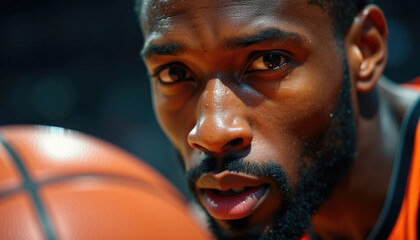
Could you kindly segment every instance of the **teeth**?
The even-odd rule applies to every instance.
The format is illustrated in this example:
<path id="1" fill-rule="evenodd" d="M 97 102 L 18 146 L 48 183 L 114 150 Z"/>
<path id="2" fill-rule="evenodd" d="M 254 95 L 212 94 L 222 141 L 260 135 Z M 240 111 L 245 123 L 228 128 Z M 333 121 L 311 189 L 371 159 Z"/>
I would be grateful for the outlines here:
<path id="1" fill-rule="evenodd" d="M 245 189 L 245 187 L 238 187 L 236 188 L 232 188 L 232 191 L 239 193 L 239 192 L 243 192 Z"/>
<path id="2" fill-rule="evenodd" d="M 236 188 L 232 188 L 225 190 L 217 190 L 218 194 L 220 194 L 222 196 L 232 196 L 236 195 L 245 191 L 246 187 L 238 187 Z"/>

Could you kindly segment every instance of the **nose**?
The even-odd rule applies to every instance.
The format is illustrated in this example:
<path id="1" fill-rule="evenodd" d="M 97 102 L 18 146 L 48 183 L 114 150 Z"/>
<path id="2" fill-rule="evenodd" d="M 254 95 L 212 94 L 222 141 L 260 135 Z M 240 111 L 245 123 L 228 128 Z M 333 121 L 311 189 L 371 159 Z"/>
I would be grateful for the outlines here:
<path id="1" fill-rule="evenodd" d="M 245 148 L 249 146 L 252 140 L 253 136 L 252 130 L 246 116 L 246 106 L 236 94 L 230 89 L 219 79 L 212 79 L 207 82 L 206 86 L 201 94 L 197 104 L 196 114 L 197 117 L 195 125 L 188 135 L 188 142 L 191 147 L 201 150 L 209 154 L 231 153 Z"/>

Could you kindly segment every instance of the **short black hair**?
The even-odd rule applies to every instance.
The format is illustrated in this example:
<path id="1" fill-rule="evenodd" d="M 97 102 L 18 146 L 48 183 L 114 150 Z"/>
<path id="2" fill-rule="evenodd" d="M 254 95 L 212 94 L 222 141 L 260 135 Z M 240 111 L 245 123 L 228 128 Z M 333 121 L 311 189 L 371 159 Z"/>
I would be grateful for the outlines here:
<path id="1" fill-rule="evenodd" d="M 336 38 L 342 38 L 347 32 L 354 18 L 364 7 L 373 2 L 373 0 L 307 0 L 308 4 L 315 4 L 321 7 L 323 10 L 328 11 L 329 15 L 333 18 L 333 23 L 334 33 Z"/>
<path id="2" fill-rule="evenodd" d="M 355 16 L 367 5 L 374 2 L 371 0 L 307 0 L 308 4 L 314 4 L 320 6 L 323 10 L 327 11 L 332 18 L 334 23 L 333 26 L 336 37 L 343 37 L 347 31 Z M 139 18 L 140 17 L 141 7 L 143 0 L 135 0 L 135 11 Z"/>

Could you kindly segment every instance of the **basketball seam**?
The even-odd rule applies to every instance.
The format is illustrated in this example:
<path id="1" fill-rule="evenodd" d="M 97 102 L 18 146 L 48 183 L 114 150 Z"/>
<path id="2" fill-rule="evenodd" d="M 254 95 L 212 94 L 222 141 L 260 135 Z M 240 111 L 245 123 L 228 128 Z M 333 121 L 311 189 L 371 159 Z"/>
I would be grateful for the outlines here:
<path id="1" fill-rule="evenodd" d="M 19 172 L 23 179 L 23 187 L 21 188 L 27 191 L 31 197 L 32 202 L 35 206 L 35 209 L 37 214 L 38 220 L 45 235 L 48 240 L 52 240 L 56 239 L 50 220 L 46 212 L 38 193 L 38 186 L 31 178 L 23 163 L 18 155 L 10 145 L 0 136 L 0 142 L 5 148 L 9 154 L 12 158 L 17 167 Z M 6 192 L 11 192 L 10 190 Z"/>
<path id="2" fill-rule="evenodd" d="M 158 191 L 156 191 L 157 188 L 160 189 L 159 186 L 153 186 L 146 181 L 132 177 L 124 176 L 115 174 L 99 173 L 82 173 L 78 174 L 72 174 L 61 176 L 59 176 L 37 182 L 36 181 L 32 181 L 37 184 L 39 189 L 47 185 L 73 180 L 78 180 L 79 178 L 92 177 L 99 178 L 97 179 L 103 178 L 107 180 L 112 180 L 118 182 L 123 182 L 128 183 L 132 185 L 140 185 L 144 188 L 148 189 L 148 192 L 157 195 L 163 195 Z M 0 198 L 8 196 L 18 192 L 26 189 L 23 187 L 18 187 L 9 189 L 0 193 Z M 168 194 L 181 201 L 185 201 L 177 195 L 173 194 L 171 190 L 167 190 Z"/>

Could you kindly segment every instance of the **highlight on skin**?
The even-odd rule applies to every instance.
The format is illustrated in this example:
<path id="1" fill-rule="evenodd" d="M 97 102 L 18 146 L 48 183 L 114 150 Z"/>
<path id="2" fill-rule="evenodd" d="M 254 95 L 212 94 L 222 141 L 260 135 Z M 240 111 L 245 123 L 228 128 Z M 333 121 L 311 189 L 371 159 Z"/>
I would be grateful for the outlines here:
<path id="1" fill-rule="evenodd" d="M 239 172 L 256 176 L 262 179 L 269 179 L 275 182 L 285 201 L 279 204 L 278 212 L 274 213 L 273 222 L 266 233 L 254 233 L 250 235 L 238 237 L 242 239 L 298 239 L 303 235 L 305 230 L 309 229 L 311 217 L 319 208 L 323 202 L 329 195 L 333 187 L 345 174 L 351 165 L 356 154 L 356 140 L 351 98 L 351 89 L 347 63 L 343 61 L 343 84 L 338 96 L 335 110 L 330 116 L 330 120 L 327 127 L 314 138 L 305 143 L 305 147 L 302 151 L 299 169 L 300 179 L 296 186 L 290 186 L 285 170 L 274 161 L 267 164 L 262 164 L 247 162 L 240 158 L 235 158 L 235 155 L 230 155 L 223 159 L 224 168 L 218 171 L 228 170 L 232 172 Z M 193 191 L 195 182 L 201 175 L 216 170 L 216 164 L 218 160 L 208 156 L 197 166 L 192 168 L 186 172 L 186 177 L 190 187 Z M 233 237 L 227 236 L 210 215 L 209 218 L 209 225 L 218 239 L 236 239 Z M 232 229 L 237 232 L 242 232 L 248 227 L 247 218 L 227 221 Z"/>
<path id="2" fill-rule="evenodd" d="M 332 18 L 334 22 L 334 26 L 333 26 L 336 37 L 338 39 L 343 37 L 354 17 L 363 7 L 370 3 L 375 2 L 372 0 L 355 0 L 351 1 L 345 0 L 306 0 L 308 4 L 313 4 L 317 5 L 325 11 L 327 11 Z M 145 0 L 136 0 L 135 8 L 134 9 L 138 16 L 140 17 L 141 13 L 142 5 Z"/>
<path id="3" fill-rule="evenodd" d="M 318 133 L 313 136 L 307 137 L 298 162 L 299 176 L 299 182 L 293 186 L 289 184 L 286 171 L 272 159 L 269 164 L 261 164 L 248 162 L 232 154 L 222 159 L 213 159 L 210 155 L 201 160 L 200 165 L 192 168 L 186 173 L 189 184 L 193 191 L 195 182 L 202 175 L 209 172 L 220 172 L 226 170 L 233 172 L 239 172 L 256 176 L 262 179 L 270 179 L 282 194 L 283 201 L 279 204 L 277 212 L 273 212 L 273 220 L 267 229 L 244 236 L 239 234 L 245 232 L 249 228 L 248 217 L 242 219 L 225 221 L 229 224 L 230 229 L 234 236 L 225 234 L 225 230 L 221 228 L 213 218 L 209 216 L 210 225 L 215 235 L 220 239 L 234 239 L 236 236 L 241 239 L 297 239 L 303 235 L 305 230 L 310 228 L 310 221 L 312 216 L 319 208 L 330 193 L 335 184 L 345 175 L 351 165 L 356 154 L 356 132 L 352 110 L 351 87 L 347 63 L 343 45 L 343 37 L 353 18 L 366 3 L 365 1 L 313 0 L 307 0 L 308 4 L 316 4 L 329 13 L 334 21 L 333 26 L 337 48 L 343 63 L 343 69 L 342 86 L 336 99 L 335 110 L 330 114 L 330 118 L 325 129 L 320 129 Z M 224 160 L 224 169 L 216 169 L 215 162 Z M 341 79 L 331 79 L 331 81 L 338 81 Z M 174 49 L 165 49 L 169 51 Z"/>

